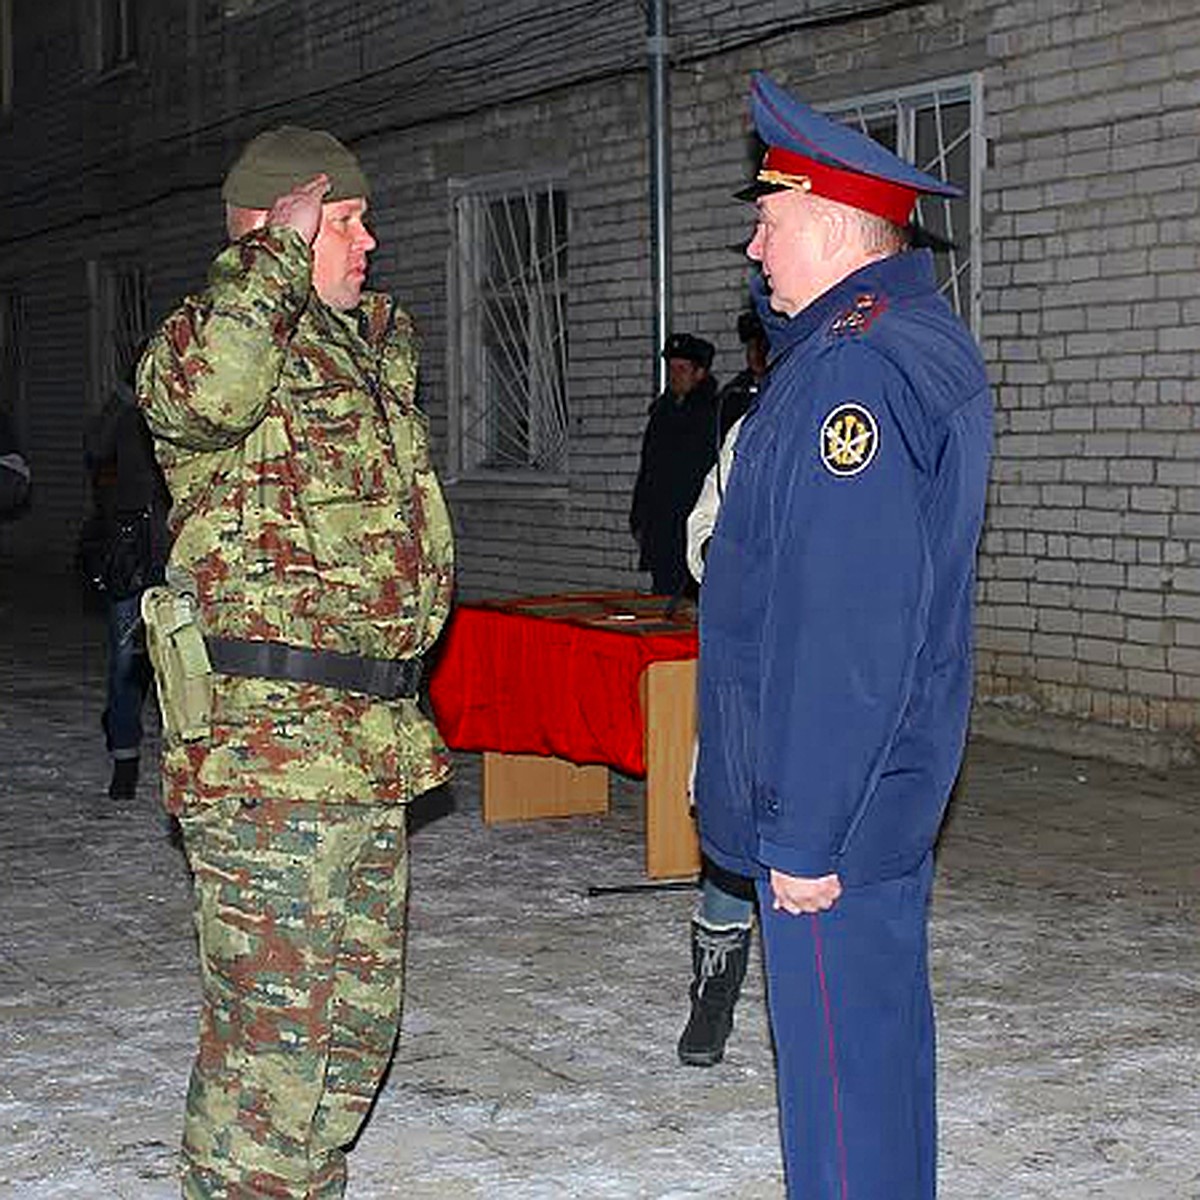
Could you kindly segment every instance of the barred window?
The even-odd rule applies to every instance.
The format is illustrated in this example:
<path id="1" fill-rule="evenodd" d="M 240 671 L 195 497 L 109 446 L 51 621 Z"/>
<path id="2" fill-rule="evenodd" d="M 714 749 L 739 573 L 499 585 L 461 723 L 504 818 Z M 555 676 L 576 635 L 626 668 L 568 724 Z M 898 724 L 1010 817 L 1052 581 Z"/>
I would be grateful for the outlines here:
<path id="1" fill-rule="evenodd" d="M 140 265 L 126 262 L 92 261 L 89 265 L 89 284 L 92 318 L 91 357 L 92 363 L 93 404 L 99 407 L 110 393 L 119 379 L 130 383 L 144 341 L 148 332 L 147 309 L 147 285 L 144 271 Z"/>
<path id="2" fill-rule="evenodd" d="M 0 0 L 0 122 L 12 113 L 13 95 L 13 67 L 12 0 Z"/>
<path id="3" fill-rule="evenodd" d="M 522 473 L 539 477 L 564 474 L 567 463 L 568 407 L 567 384 L 567 268 L 568 222 L 567 195 L 553 179 L 493 179 L 453 184 L 454 245 L 451 275 L 452 319 L 450 363 L 452 452 L 454 469 L 461 474 Z"/>
<path id="4" fill-rule="evenodd" d="M 828 106 L 824 110 L 834 118 L 857 127 L 927 173 L 961 187 L 963 194 L 959 199 L 921 196 L 914 219 L 920 231 L 918 241 L 933 248 L 940 288 L 956 312 L 978 333 L 980 322 L 982 233 L 981 182 L 984 149 L 981 76 L 973 75 L 862 97 Z"/>
<path id="5" fill-rule="evenodd" d="M 94 0 L 95 10 L 96 65 L 99 72 L 103 73 L 115 70 L 133 62 L 136 56 L 136 0 Z"/>
<path id="6" fill-rule="evenodd" d="M 22 332 L 22 310 L 20 295 L 14 289 L 0 288 L 0 408 L 11 421 L 19 444 L 26 445 L 28 436 L 25 407 Z"/>
<path id="7" fill-rule="evenodd" d="M 223 0 L 223 11 L 226 19 L 236 19 L 241 17 L 254 15 L 274 7 L 278 7 L 284 0 Z"/>

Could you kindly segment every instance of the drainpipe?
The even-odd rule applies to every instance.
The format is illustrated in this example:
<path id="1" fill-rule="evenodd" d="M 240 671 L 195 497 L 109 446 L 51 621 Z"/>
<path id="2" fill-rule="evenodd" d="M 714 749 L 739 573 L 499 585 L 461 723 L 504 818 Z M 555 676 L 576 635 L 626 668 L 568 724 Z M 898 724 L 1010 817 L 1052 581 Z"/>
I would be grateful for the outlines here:
<path id="1" fill-rule="evenodd" d="M 648 8 L 648 31 L 647 48 L 650 77 L 650 162 L 652 219 L 651 232 L 654 303 L 653 343 L 656 368 L 656 394 L 663 392 L 667 382 L 667 363 L 661 358 L 661 349 L 669 333 L 672 313 L 671 294 L 671 226 L 669 67 L 669 46 L 667 0 L 650 0 Z"/>

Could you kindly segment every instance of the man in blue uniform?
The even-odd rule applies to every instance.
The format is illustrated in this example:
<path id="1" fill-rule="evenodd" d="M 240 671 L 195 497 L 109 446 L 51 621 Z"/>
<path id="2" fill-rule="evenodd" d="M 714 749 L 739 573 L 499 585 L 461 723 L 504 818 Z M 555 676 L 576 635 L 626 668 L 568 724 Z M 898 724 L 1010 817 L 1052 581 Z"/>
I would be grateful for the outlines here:
<path id="1" fill-rule="evenodd" d="M 938 295 L 929 252 L 908 250 L 906 231 L 919 195 L 952 196 L 956 189 L 907 165 L 874 141 L 819 115 L 761 75 L 754 76 L 751 99 L 754 122 L 767 149 L 756 182 L 757 225 L 747 253 L 763 269 L 756 296 L 772 349 L 768 382 L 743 423 L 722 509 L 709 548 L 701 603 L 699 817 L 704 853 L 726 869 L 757 878 L 789 1195 L 806 1200 L 929 1200 L 936 1192 L 934 1041 L 925 944 L 933 847 L 961 757 L 970 703 L 974 560 L 983 512 L 991 435 L 991 406 L 983 362 L 970 334 Z"/>

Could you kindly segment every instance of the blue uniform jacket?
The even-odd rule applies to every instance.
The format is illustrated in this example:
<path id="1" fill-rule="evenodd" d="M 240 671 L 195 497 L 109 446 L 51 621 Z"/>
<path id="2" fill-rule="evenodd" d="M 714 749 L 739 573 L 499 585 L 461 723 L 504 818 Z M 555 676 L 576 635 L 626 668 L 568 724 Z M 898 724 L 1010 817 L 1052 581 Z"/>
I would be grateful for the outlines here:
<path id="1" fill-rule="evenodd" d="M 836 872 L 847 886 L 892 878 L 915 869 L 933 845 L 961 758 L 972 688 L 971 639 L 975 553 L 983 514 L 991 438 L 991 404 L 983 362 L 971 335 L 936 292 L 931 254 L 919 250 L 866 265 L 790 319 L 763 312 L 773 352 L 769 382 L 742 426 L 728 486 L 708 552 L 700 612 L 698 815 L 704 852 L 717 863 L 745 875 L 763 875 L 768 867 L 811 878 Z"/>

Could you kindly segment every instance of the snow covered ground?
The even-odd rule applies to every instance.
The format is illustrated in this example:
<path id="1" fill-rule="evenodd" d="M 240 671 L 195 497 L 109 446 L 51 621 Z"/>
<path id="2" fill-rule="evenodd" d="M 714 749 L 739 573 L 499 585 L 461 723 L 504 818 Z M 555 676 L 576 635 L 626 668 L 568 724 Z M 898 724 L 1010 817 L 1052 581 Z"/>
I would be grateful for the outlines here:
<path id="1" fill-rule="evenodd" d="M 692 893 L 675 890 L 589 896 L 588 886 L 641 881 L 641 784 L 615 778 L 610 816 L 489 828 L 479 820 L 479 762 L 463 754 L 455 784 L 414 806 L 410 959 L 404 1027 L 394 1067 L 367 1130 L 350 1158 L 350 1200 L 730 1198 L 776 1200 L 783 1195 L 769 1042 L 757 945 L 725 1063 L 708 1071 L 678 1066 L 673 1048 L 686 1011 Z M 942 1200 L 1200 1200 L 1200 773 L 1159 774 L 976 741 L 942 846 L 931 930 L 939 1023 Z M 0 1198 L 18 1200 L 163 1200 L 175 1196 L 174 1155 L 195 1034 L 196 984 L 186 865 L 158 806 L 152 769 L 135 803 L 113 811 L 102 794 L 108 773 L 98 724 L 103 684 L 99 623 L 68 596 L 24 607 L 0 598 Z"/>

